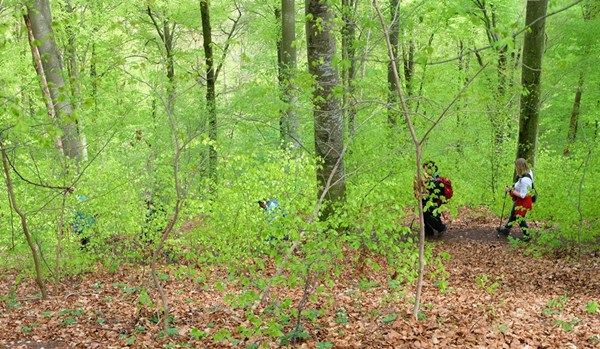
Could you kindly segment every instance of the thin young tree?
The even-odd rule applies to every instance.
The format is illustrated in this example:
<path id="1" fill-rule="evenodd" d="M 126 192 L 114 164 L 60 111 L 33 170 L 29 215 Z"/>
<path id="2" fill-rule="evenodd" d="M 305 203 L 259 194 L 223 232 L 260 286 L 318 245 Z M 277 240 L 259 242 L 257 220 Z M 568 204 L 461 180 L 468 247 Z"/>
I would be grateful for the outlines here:
<path id="1" fill-rule="evenodd" d="M 36 275 L 35 279 L 43 298 L 46 299 L 48 295 L 46 286 L 44 282 L 42 272 L 41 270 L 40 255 L 29 228 L 26 215 L 20 208 L 17 201 L 10 172 L 10 167 L 7 154 L 2 135 L 3 130 L 0 133 L 0 149 L 5 179 L 6 181 L 7 191 L 9 195 L 9 203 L 12 209 L 17 213 L 21 220 L 22 229 L 29 247 L 31 251 L 34 264 L 35 274 Z"/>
<path id="2" fill-rule="evenodd" d="M 171 128 L 171 132 L 174 151 L 173 166 L 173 174 L 176 196 L 176 200 L 174 206 L 174 213 L 163 230 L 159 241 L 152 253 L 151 264 L 151 273 L 154 284 L 158 290 L 161 298 L 163 314 L 162 322 L 164 333 L 168 333 L 169 325 L 170 310 L 167 296 L 164 291 L 158 277 L 158 265 L 157 261 L 165 242 L 179 218 L 179 214 L 183 203 L 183 195 L 179 177 L 179 167 L 181 152 L 181 148 L 177 134 L 178 130 L 175 114 L 175 102 L 176 96 L 174 54 L 174 37 L 176 26 L 175 22 L 171 23 L 166 15 L 158 13 L 148 4 L 146 11 L 151 20 L 155 30 L 160 39 L 160 47 L 163 58 L 162 60 L 167 80 L 166 93 L 166 98 L 157 93 L 166 111 Z"/>
<path id="3" fill-rule="evenodd" d="M 319 198 L 323 193 L 331 176 L 331 187 L 326 193 L 326 204 L 322 212 L 321 219 L 325 220 L 334 213 L 334 205 L 345 201 L 346 187 L 344 170 L 343 147 L 344 140 L 343 123 L 343 115 L 340 105 L 340 101 L 335 91 L 339 83 L 339 74 L 333 63 L 336 52 L 336 40 L 333 34 L 334 17 L 329 2 L 320 0 L 306 0 L 306 21 L 307 52 L 309 73 L 314 77 L 313 102 L 315 146 L 316 158 L 323 163 L 317 167 L 316 173 Z"/>
<path id="4" fill-rule="evenodd" d="M 408 107 L 403 86 L 400 84 L 399 71 L 390 36 L 390 30 L 386 23 L 380 8 L 376 0 L 372 0 L 372 5 L 377 13 L 381 24 L 394 77 L 396 81 L 396 91 L 403 115 L 415 148 L 416 165 L 415 194 L 419 215 L 420 222 L 419 241 L 419 268 L 415 299 L 415 303 L 413 309 L 413 315 L 416 319 L 420 311 L 420 307 L 424 274 L 425 270 L 425 253 L 424 246 L 425 236 L 424 227 L 423 204 L 422 200 L 427 191 L 422 169 L 422 149 L 429 136 L 433 130 L 444 118 L 459 98 L 470 85 L 475 78 L 485 69 L 485 65 L 472 76 L 463 88 L 445 108 L 440 113 L 420 138 L 417 133 L 411 117 L 411 113 Z"/>
<path id="5" fill-rule="evenodd" d="M 526 26 L 530 29 L 525 32 L 523 48 L 522 76 L 521 81 L 523 91 L 520 102 L 519 131 L 517 154 L 517 158 L 525 158 L 532 167 L 535 166 L 538 130 L 541 96 L 541 85 L 542 65 L 545 43 L 545 25 L 548 1 L 546 0 L 528 0 L 526 10 Z"/>

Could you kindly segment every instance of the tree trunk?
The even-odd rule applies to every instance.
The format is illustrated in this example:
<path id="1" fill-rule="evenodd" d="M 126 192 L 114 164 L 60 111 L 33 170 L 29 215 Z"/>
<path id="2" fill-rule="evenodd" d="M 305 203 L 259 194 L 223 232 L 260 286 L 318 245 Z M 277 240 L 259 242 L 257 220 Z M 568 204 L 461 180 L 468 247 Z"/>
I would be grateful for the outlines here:
<path id="1" fill-rule="evenodd" d="M 336 52 L 335 38 L 332 34 L 332 27 L 334 19 L 328 4 L 320 0 L 306 0 L 306 22 L 307 53 L 309 72 L 315 79 L 313 94 L 314 118 L 315 149 L 317 159 L 323 161 L 322 166 L 317 167 L 316 174 L 319 190 L 319 197 L 325 195 L 327 203 L 322 212 L 321 218 L 325 220 L 333 213 L 334 205 L 343 202 L 345 198 L 345 183 L 343 153 L 343 115 L 339 106 L 340 102 L 334 92 L 339 80 L 338 72 L 333 64 Z"/>
<path id="2" fill-rule="evenodd" d="M 216 147 L 218 131 L 216 108 L 216 76 L 214 66 L 214 57 L 212 47 L 213 45 L 209 6 L 209 0 L 200 0 L 200 7 L 202 23 L 203 42 L 203 46 L 205 54 L 206 74 L 206 81 L 207 85 L 206 100 L 207 105 L 209 129 L 208 133 L 210 141 L 209 148 L 209 175 L 212 183 L 211 187 L 216 189 L 217 175 L 217 166 L 218 160 Z"/>
<path id="3" fill-rule="evenodd" d="M 33 46 L 38 51 L 41 58 L 41 66 L 53 104 L 53 109 L 62 130 L 61 142 L 64 155 L 72 159 L 81 160 L 82 156 L 82 145 L 80 139 L 76 120 L 71 120 L 73 112 L 69 96 L 63 76 L 62 62 L 58 52 L 52 29 L 52 19 L 49 2 L 48 0 L 37 0 L 27 5 L 27 14 L 25 17 L 26 24 L 30 26 L 34 39 L 40 43 Z"/>
<path id="4" fill-rule="evenodd" d="M 300 148 L 300 121 L 296 110 L 298 101 L 297 92 L 297 86 L 295 86 L 295 82 L 297 66 L 297 55 L 295 45 L 296 36 L 295 31 L 295 7 L 294 0 L 281 0 L 282 9 L 281 10 L 282 31 L 281 42 L 278 54 L 280 82 L 282 93 L 282 100 L 285 106 L 280 119 L 280 132 L 283 148 L 287 147 L 290 143 L 296 148 Z"/>
<path id="5" fill-rule="evenodd" d="M 394 77 L 394 72 L 391 60 L 388 64 L 387 74 L 388 88 L 388 124 L 393 127 L 397 125 L 398 114 L 394 106 L 398 103 L 398 99 L 396 81 Z M 389 29 L 389 39 L 392 46 L 393 55 L 396 61 L 395 63 L 398 67 L 399 37 L 399 0 L 390 0 L 390 7 L 391 23 Z"/>
<path id="6" fill-rule="evenodd" d="M 570 144 L 574 143 L 576 139 L 576 136 L 580 111 L 580 107 L 584 81 L 584 73 L 580 72 L 577 89 L 575 95 L 573 107 L 570 119 L 569 130 L 567 139 L 567 143 Z"/>
<path id="7" fill-rule="evenodd" d="M 563 152 L 566 156 L 570 153 L 569 148 L 576 140 L 582 94 L 585 77 L 584 71 L 580 71 L 580 74 L 572 111 L 570 119 L 568 136 L 567 137 L 567 145 Z M 589 21 L 595 19 L 600 9 L 600 4 L 597 0 L 596 3 L 590 2 L 585 2 L 583 5 L 583 15 L 584 21 Z M 585 50 L 585 56 L 589 54 L 588 49 Z"/>
<path id="8" fill-rule="evenodd" d="M 342 59 L 346 63 L 342 71 L 342 77 L 343 85 L 345 90 L 343 102 L 344 118 L 347 123 L 348 137 L 352 138 L 355 132 L 356 106 L 356 99 L 355 94 L 356 90 L 354 82 L 356 75 L 357 68 L 355 43 L 356 39 L 356 21 L 355 23 L 357 0 L 342 0 L 342 18 L 343 22 L 342 35 Z"/>
<path id="9" fill-rule="evenodd" d="M 524 39 L 522 73 L 522 85 L 524 92 L 521 97 L 520 105 L 519 134 L 517 153 L 517 158 L 525 158 L 533 168 L 535 165 L 535 158 L 537 147 L 537 137 L 541 97 L 540 93 L 541 87 L 541 81 L 542 63 L 544 50 L 545 22 L 548 0 L 528 0 L 526 10 L 526 25 L 531 29 L 526 31 Z"/>

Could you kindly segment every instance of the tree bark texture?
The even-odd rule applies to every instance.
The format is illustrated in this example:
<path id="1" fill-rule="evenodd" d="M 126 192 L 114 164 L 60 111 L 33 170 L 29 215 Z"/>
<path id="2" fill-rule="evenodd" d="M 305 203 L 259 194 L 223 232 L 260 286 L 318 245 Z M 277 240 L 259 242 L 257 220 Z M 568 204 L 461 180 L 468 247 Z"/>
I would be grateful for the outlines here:
<path id="1" fill-rule="evenodd" d="M 335 38 L 332 34 L 332 27 L 334 18 L 328 4 L 321 0 L 306 0 L 306 24 L 307 50 L 309 73 L 315 78 L 313 94 L 315 147 L 316 157 L 322 160 L 322 166 L 317 166 L 316 175 L 319 188 L 319 197 L 325 195 L 327 203 L 320 218 L 325 219 L 333 213 L 333 204 L 341 202 L 345 199 L 345 186 L 343 151 L 343 116 L 339 99 L 335 92 L 339 82 L 338 70 L 332 65 L 336 50 Z"/>
<path id="2" fill-rule="evenodd" d="M 389 39 L 392 47 L 393 55 L 396 61 L 396 67 L 398 67 L 399 37 L 399 31 L 400 27 L 399 22 L 399 0 L 390 0 L 390 8 L 391 20 L 389 28 Z M 388 88 L 388 104 L 390 108 L 388 108 L 388 123 L 392 126 L 397 125 L 398 114 L 393 107 L 398 103 L 398 99 L 396 81 L 394 76 L 394 72 L 391 60 L 388 64 L 387 74 Z"/>
<path id="3" fill-rule="evenodd" d="M 520 102 L 519 135 L 517 153 L 517 158 L 525 158 L 532 167 L 535 165 L 535 157 L 537 146 L 537 139 L 540 107 L 541 95 L 541 83 L 542 63 L 544 50 L 545 28 L 545 18 L 547 10 L 548 0 L 528 0 L 526 10 L 526 24 L 530 29 L 525 33 L 523 51 L 522 76 L 521 82 L 523 90 Z"/>
<path id="4" fill-rule="evenodd" d="M 52 28 L 52 18 L 50 9 L 49 0 L 36 0 L 29 4 L 27 8 L 27 17 L 30 22 L 33 35 L 39 46 L 37 46 L 41 60 L 43 71 L 54 107 L 57 119 L 60 123 L 60 127 L 63 133 L 61 140 L 64 155 L 70 158 L 80 160 L 82 155 L 82 147 L 78 130 L 77 121 L 72 118 L 73 112 L 68 92 L 63 75 L 62 61 L 57 48 Z"/>
<path id="5" fill-rule="evenodd" d="M 295 26 L 295 7 L 294 0 L 281 0 L 281 11 L 282 35 L 279 56 L 279 61 L 280 81 L 282 92 L 282 100 L 285 104 L 285 108 L 282 112 L 280 123 L 280 128 L 281 138 L 284 148 L 291 143 L 296 148 L 300 148 L 300 121 L 296 110 L 298 102 L 297 89 L 294 82 L 296 77 L 297 63 L 297 54 L 295 44 L 296 37 Z"/>
<path id="6" fill-rule="evenodd" d="M 568 134 L 567 141 L 570 144 L 575 142 L 577 130 L 580 111 L 581 99 L 583 91 L 584 79 L 584 73 L 580 72 L 577 89 L 575 95 L 573 106 L 571 114 Z"/>
<path id="7" fill-rule="evenodd" d="M 350 139 L 355 133 L 356 106 L 356 99 L 355 95 L 356 89 L 354 82 L 356 77 L 357 66 L 356 55 L 356 12 L 357 0 L 342 0 L 342 18 L 343 22 L 342 35 L 342 58 L 346 63 L 342 71 L 342 79 L 345 90 L 343 103 L 344 117 L 347 123 L 348 135 Z"/>
<path id="8" fill-rule="evenodd" d="M 218 160 L 216 146 L 218 129 L 216 110 L 216 76 L 214 68 L 214 60 L 211 21 L 210 23 L 209 0 L 200 0 L 200 6 L 202 23 L 203 45 L 205 55 L 206 73 L 206 81 L 207 85 L 206 100 L 208 113 L 209 133 L 209 137 L 211 141 L 209 145 L 209 176 L 213 182 L 212 187 L 216 186 L 217 176 L 217 164 Z"/>

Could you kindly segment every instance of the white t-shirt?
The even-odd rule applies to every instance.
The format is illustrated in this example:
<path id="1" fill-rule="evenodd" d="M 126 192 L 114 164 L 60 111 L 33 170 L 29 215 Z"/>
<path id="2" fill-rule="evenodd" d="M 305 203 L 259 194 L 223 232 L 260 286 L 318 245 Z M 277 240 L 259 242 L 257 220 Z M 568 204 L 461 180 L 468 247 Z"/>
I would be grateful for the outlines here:
<path id="1" fill-rule="evenodd" d="M 515 189 L 518 193 L 521 198 L 525 198 L 528 192 L 529 188 L 533 187 L 532 186 L 533 180 L 533 174 L 531 170 L 527 173 L 531 176 L 531 180 L 529 177 L 522 177 L 515 183 L 514 187 Z"/>

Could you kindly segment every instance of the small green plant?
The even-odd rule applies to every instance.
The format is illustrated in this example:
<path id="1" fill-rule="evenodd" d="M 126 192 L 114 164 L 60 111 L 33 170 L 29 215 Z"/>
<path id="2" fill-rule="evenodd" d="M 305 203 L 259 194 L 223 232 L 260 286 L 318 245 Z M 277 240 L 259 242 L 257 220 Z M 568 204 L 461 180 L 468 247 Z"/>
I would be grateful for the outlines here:
<path id="1" fill-rule="evenodd" d="M 32 330 L 32 328 L 28 326 L 24 326 L 20 329 L 25 333 L 30 333 Z"/>
<path id="2" fill-rule="evenodd" d="M 177 328 L 169 327 L 167 331 L 166 336 L 171 337 L 169 336 L 177 335 L 179 334 Z M 165 336 L 165 334 L 164 330 L 161 330 L 158 335 L 161 338 Z"/>
<path id="3" fill-rule="evenodd" d="M 348 323 L 348 319 L 346 314 L 343 309 L 338 309 L 336 313 L 336 315 L 335 322 L 338 324 L 346 324 Z"/>
<path id="4" fill-rule="evenodd" d="M 365 291 L 371 288 L 377 287 L 380 285 L 376 282 L 370 281 L 363 279 L 361 279 L 358 284 L 358 288 L 362 291 Z"/>
<path id="5" fill-rule="evenodd" d="M 299 327 L 293 330 L 287 334 L 280 338 L 280 343 L 282 346 L 286 346 L 294 343 L 297 341 L 302 341 L 307 339 L 311 336 L 304 330 L 303 326 L 299 326 Z"/>
<path id="6" fill-rule="evenodd" d="M 503 275 L 496 276 L 495 275 L 493 283 L 491 280 L 489 275 L 483 274 L 485 275 L 476 276 L 475 280 L 478 288 L 483 289 L 488 293 L 495 293 L 500 286 L 500 282 L 503 278 Z"/>
<path id="7" fill-rule="evenodd" d="M 66 318 L 66 319 L 59 323 L 59 325 L 64 326 L 68 326 L 76 323 L 77 321 L 71 316 L 70 316 Z"/>
<path id="8" fill-rule="evenodd" d="M 322 310 L 312 309 L 307 309 L 302 313 L 303 315 L 303 316 L 314 322 L 319 318 L 317 317 L 323 314 L 323 312 Z"/>
<path id="9" fill-rule="evenodd" d="M 334 347 L 332 342 L 318 342 L 317 345 L 317 349 L 326 349 Z"/>
<path id="10" fill-rule="evenodd" d="M 576 319 L 574 319 L 570 321 L 556 320 L 553 324 L 561 328 L 565 331 L 569 332 L 573 330 L 575 325 L 577 325 L 579 321 Z"/>
<path id="11" fill-rule="evenodd" d="M 389 324 L 394 322 L 397 318 L 398 316 L 395 314 L 389 314 L 385 316 L 384 316 L 381 321 L 385 324 Z"/>
<path id="12" fill-rule="evenodd" d="M 565 291 L 565 295 L 552 300 L 548 301 L 547 306 L 543 311 L 544 314 L 549 316 L 559 314 L 564 308 L 568 300 L 567 294 Z"/>
<path id="13" fill-rule="evenodd" d="M 208 333 L 200 330 L 197 328 L 192 328 L 190 332 L 190 337 L 197 340 L 200 340 L 208 336 Z"/>
<path id="14" fill-rule="evenodd" d="M 600 307 L 599 303 L 595 301 L 589 301 L 586 305 L 586 312 L 589 314 L 594 314 L 598 312 L 598 310 Z"/>
<path id="15" fill-rule="evenodd" d="M 505 324 L 501 324 L 498 328 L 498 332 L 502 333 L 506 332 L 509 328 L 509 326 Z"/>
<path id="16" fill-rule="evenodd" d="M 216 342 L 220 342 L 226 340 L 228 340 L 232 338 L 232 335 L 230 331 L 225 329 L 222 329 L 218 331 L 213 335 L 213 340 Z"/>
<path id="17" fill-rule="evenodd" d="M 21 308 L 21 304 L 18 301 L 15 294 L 11 292 L 9 295 L 0 298 L 0 301 L 2 301 L 6 302 L 7 307 L 9 311 L 13 309 L 17 309 Z"/>

